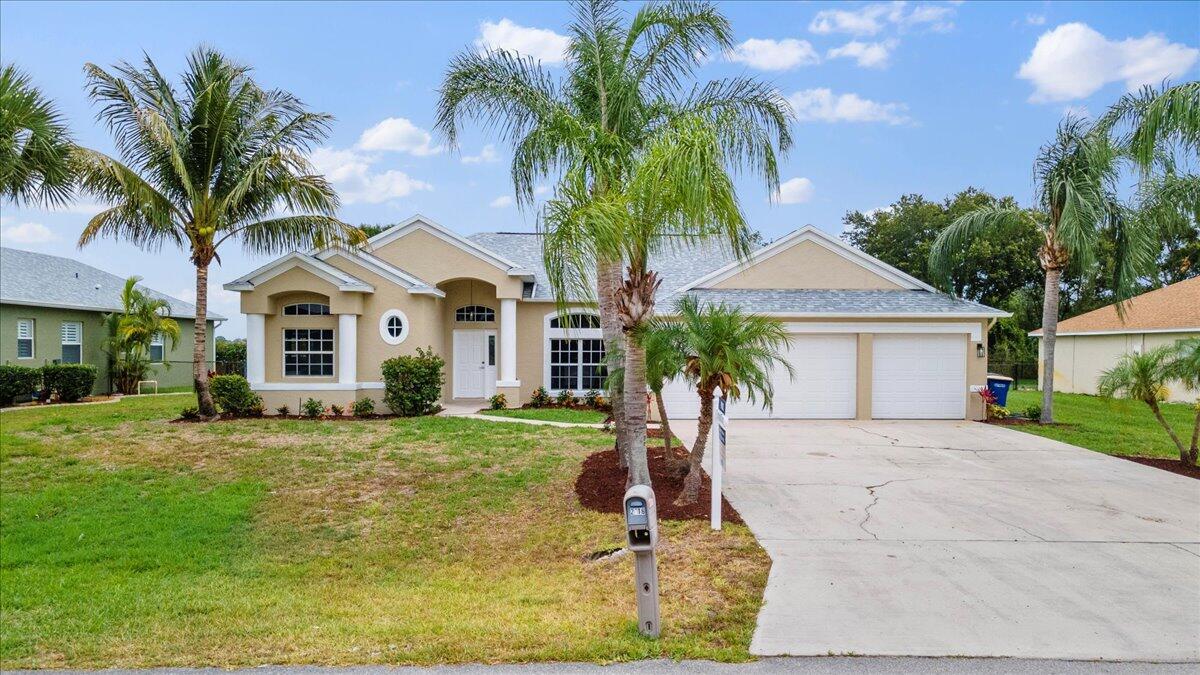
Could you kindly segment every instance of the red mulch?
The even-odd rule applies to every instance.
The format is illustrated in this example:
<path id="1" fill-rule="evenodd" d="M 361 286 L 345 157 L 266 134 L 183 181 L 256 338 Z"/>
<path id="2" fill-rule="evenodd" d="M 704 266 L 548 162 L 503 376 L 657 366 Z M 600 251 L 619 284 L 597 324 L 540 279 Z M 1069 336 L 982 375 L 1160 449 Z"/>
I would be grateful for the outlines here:
<path id="1" fill-rule="evenodd" d="M 331 416 L 322 416 L 314 418 L 297 415 L 273 415 L 251 416 L 240 416 L 223 413 L 211 422 L 234 422 L 248 420 L 286 420 L 344 422 L 358 422 L 362 421 L 400 419 L 399 415 L 385 414 L 374 414 L 367 416 L 357 416 L 345 415 L 337 417 Z M 180 424 L 203 423 L 202 419 L 196 418 L 189 419 L 181 418 L 174 418 L 169 423 Z"/>
<path id="2" fill-rule="evenodd" d="M 1179 459 L 1155 458 L 1131 456 L 1123 456 L 1122 458 L 1134 462 L 1172 472 L 1181 475 L 1196 479 L 1200 479 L 1200 468 L 1184 464 Z"/>
<path id="3" fill-rule="evenodd" d="M 575 490 L 582 506 L 595 511 L 606 513 L 622 513 L 626 481 L 626 472 L 618 467 L 615 448 L 595 453 L 586 458 L 575 484 Z M 703 475 L 698 499 L 693 504 L 683 507 L 676 506 L 674 502 L 683 488 L 683 475 L 668 470 L 662 446 L 651 446 L 647 449 L 652 486 L 655 492 L 657 515 L 662 520 L 710 520 L 711 484 L 707 474 Z M 727 500 L 723 498 L 722 521 L 741 524 L 745 522 Z"/>

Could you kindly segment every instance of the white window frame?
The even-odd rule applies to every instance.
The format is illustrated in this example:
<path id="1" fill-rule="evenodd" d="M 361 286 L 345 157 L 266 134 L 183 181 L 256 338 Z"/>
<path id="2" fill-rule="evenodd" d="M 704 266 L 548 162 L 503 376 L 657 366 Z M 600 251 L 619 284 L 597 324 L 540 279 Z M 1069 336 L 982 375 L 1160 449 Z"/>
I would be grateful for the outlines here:
<path id="1" fill-rule="evenodd" d="M 151 363 L 166 363 L 165 341 L 164 336 L 161 332 L 156 332 L 151 338 L 149 347 L 150 347 L 148 356 Z M 153 357 L 153 350 L 156 346 L 160 348 L 160 357 L 157 361 Z"/>
<path id="2" fill-rule="evenodd" d="M 331 315 L 330 308 L 328 303 L 312 302 L 299 302 L 295 303 L 290 303 L 284 306 L 281 311 L 281 316 L 327 316 Z M 294 313 L 289 314 L 287 309 L 300 306 L 305 306 L 309 307 L 309 312 L 305 314 Z M 312 313 L 310 309 L 314 306 L 321 307 L 325 311 L 318 313 Z"/>
<path id="3" fill-rule="evenodd" d="M 398 345 L 404 342 L 408 337 L 410 330 L 410 323 L 408 317 L 402 310 L 396 309 L 389 309 L 382 314 L 379 321 L 379 333 L 382 340 L 389 345 Z M 393 317 L 399 318 L 402 324 L 401 332 L 399 336 L 392 336 L 389 329 L 388 323 Z"/>
<path id="4" fill-rule="evenodd" d="M 494 308 L 483 305 L 474 304 L 461 306 L 455 309 L 455 314 L 454 321 L 457 323 L 493 323 L 496 321 Z M 459 318 L 461 313 L 470 310 L 471 314 L 470 318 Z M 482 315 L 489 318 L 477 318 L 481 315 L 480 310 L 485 310 Z"/>
<path id="5" fill-rule="evenodd" d="M 548 313 L 544 318 L 543 336 L 543 385 L 550 393 L 557 393 L 564 390 L 551 388 L 551 339 L 565 339 L 578 340 L 597 339 L 603 341 L 602 328 L 551 328 L 552 320 L 561 315 L 556 311 Z M 572 309 L 567 314 L 583 314 L 595 316 L 599 319 L 599 315 L 595 310 L 577 309 Z M 583 378 L 583 363 L 580 362 L 577 383 Z M 571 389 L 578 394 L 583 393 L 578 389 Z"/>
<path id="6" fill-rule="evenodd" d="M 336 377 L 337 371 L 337 353 L 338 347 L 336 330 L 332 328 L 316 327 L 291 327 L 282 329 L 281 338 L 281 373 L 284 378 L 315 378 Z M 330 375 L 321 374 L 287 375 L 287 355 L 292 354 L 328 354 L 332 355 Z M 286 347 L 287 337 L 287 331 L 309 331 L 311 335 L 311 331 L 329 331 L 331 335 L 332 350 L 328 352 L 322 350 L 293 351 L 289 352 Z M 311 337 L 305 339 L 311 342 Z"/>
<path id="7" fill-rule="evenodd" d="M 32 318 L 19 318 L 17 321 L 17 327 L 16 331 L 17 337 L 17 360 L 33 360 L 36 356 L 36 320 Z M 25 357 L 20 356 L 20 346 L 21 342 L 27 340 L 29 343 L 29 356 Z M 22 338 L 22 329 L 27 327 L 27 335 Z"/>
<path id="8" fill-rule="evenodd" d="M 60 349 L 60 363 L 66 364 L 69 363 L 83 363 L 82 355 L 83 337 L 84 326 L 82 321 L 63 321 L 60 326 L 60 347 L 73 346 L 79 346 L 79 361 L 73 362 L 67 362 Z M 68 325 L 73 325 L 78 327 L 75 342 L 68 342 L 66 333 Z"/>

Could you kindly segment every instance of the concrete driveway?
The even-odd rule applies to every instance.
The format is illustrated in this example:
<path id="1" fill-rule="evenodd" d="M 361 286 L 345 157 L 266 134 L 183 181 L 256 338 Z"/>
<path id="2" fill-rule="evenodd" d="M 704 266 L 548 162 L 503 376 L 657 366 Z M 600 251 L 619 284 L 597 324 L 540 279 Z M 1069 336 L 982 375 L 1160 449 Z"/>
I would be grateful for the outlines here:
<path id="1" fill-rule="evenodd" d="M 758 655 L 821 655 L 830 654 L 1012 657 L 1175 661 L 1200 659 L 1200 481 L 1005 428 L 971 422 L 733 421 L 730 426 L 726 494 L 772 557 L 773 565 L 751 650 Z M 677 432 L 690 442 L 695 426 L 684 423 Z"/>

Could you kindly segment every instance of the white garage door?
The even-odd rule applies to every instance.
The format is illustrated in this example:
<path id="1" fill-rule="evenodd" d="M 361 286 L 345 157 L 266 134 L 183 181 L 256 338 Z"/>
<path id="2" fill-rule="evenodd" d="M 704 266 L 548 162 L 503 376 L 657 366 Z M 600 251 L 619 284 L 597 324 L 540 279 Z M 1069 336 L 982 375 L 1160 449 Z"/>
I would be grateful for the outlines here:
<path id="1" fill-rule="evenodd" d="M 785 369 L 776 369 L 772 374 L 774 386 L 774 410 L 765 410 L 758 404 L 742 401 L 732 405 L 729 412 L 731 419 L 781 418 L 786 419 L 851 419 L 856 414 L 857 339 L 855 335 L 833 335 L 793 335 L 786 355 L 796 374 L 792 379 Z M 699 413 L 699 400 L 694 390 L 687 389 L 683 383 L 673 382 L 665 388 L 663 397 L 669 416 L 680 419 L 696 418 Z"/>
<path id="2" fill-rule="evenodd" d="M 966 357 L 967 341 L 965 335 L 891 335 L 875 334 L 873 341 L 873 368 L 872 417 L 880 419 L 961 419 L 965 417 L 966 393 Z"/>

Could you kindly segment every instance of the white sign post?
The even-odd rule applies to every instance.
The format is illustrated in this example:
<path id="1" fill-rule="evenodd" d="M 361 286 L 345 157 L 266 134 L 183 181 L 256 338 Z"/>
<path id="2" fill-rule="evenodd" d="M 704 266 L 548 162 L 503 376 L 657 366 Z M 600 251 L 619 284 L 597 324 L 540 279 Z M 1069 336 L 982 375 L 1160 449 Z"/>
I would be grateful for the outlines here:
<path id="1" fill-rule="evenodd" d="M 727 424 L 726 399 L 723 393 L 714 392 L 714 417 L 712 429 L 711 452 L 711 526 L 713 530 L 721 530 L 722 524 L 722 499 L 723 477 L 726 465 L 726 428 Z"/>

